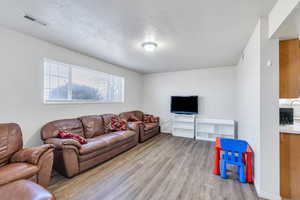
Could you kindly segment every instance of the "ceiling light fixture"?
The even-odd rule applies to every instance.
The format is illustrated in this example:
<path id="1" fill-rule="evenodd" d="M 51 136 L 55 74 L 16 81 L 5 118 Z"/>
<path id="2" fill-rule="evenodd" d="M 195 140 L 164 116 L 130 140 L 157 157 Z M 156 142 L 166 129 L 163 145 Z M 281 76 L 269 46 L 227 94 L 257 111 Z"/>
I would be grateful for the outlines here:
<path id="1" fill-rule="evenodd" d="M 145 51 L 149 52 L 153 52 L 157 47 L 158 46 L 157 43 L 153 42 L 145 42 L 142 44 L 142 48 L 143 47 Z"/>

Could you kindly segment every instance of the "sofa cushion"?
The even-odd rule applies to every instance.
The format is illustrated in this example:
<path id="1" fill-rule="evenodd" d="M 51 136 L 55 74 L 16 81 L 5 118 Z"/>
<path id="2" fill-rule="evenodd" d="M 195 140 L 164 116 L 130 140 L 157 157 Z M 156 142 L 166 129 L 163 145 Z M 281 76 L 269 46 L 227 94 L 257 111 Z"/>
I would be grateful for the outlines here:
<path id="1" fill-rule="evenodd" d="M 135 140 L 136 132 L 132 131 L 119 131 L 107 135 L 113 136 L 115 137 L 109 137 L 109 138 L 101 136 L 99 136 L 108 139 L 106 140 L 102 139 L 104 142 L 108 144 L 107 146 L 103 147 L 85 154 L 81 153 L 79 156 L 79 161 L 82 162 L 93 158 L 101 154 L 111 151 L 115 148 L 116 149 L 120 148 L 120 146 L 125 145 L 123 144 L 129 143 Z M 104 141 L 109 141 L 107 142 Z"/>
<path id="2" fill-rule="evenodd" d="M 152 129 L 158 127 L 158 123 L 144 123 L 144 130 L 147 131 Z"/>
<path id="3" fill-rule="evenodd" d="M 59 132 L 64 131 L 70 132 L 80 136 L 84 137 L 84 132 L 81 120 L 77 119 L 64 119 L 66 120 L 61 120 L 53 121 L 48 123 L 42 128 L 41 133 L 42 139 L 45 140 L 49 138 L 57 138 L 57 134 L 58 136 Z"/>
<path id="4" fill-rule="evenodd" d="M 127 130 L 125 131 L 120 131 L 114 132 L 96 137 L 88 139 L 88 143 L 83 145 L 79 151 L 80 154 L 82 155 L 94 152 L 94 151 L 98 151 L 102 149 L 109 149 L 116 144 L 121 143 L 124 141 L 126 141 L 131 137 L 135 136 L 136 133 L 133 131 Z"/>
<path id="5" fill-rule="evenodd" d="M 25 163 L 11 163 L 13 164 L 8 164 L 0 168 L 0 185 L 6 184 L 13 181 L 22 179 L 26 179 L 33 176 L 38 173 L 39 169 L 37 166 Z"/>
<path id="6" fill-rule="evenodd" d="M 101 115 L 103 119 L 104 127 L 104 129 L 105 133 L 109 133 L 109 128 L 110 130 L 109 126 L 111 122 L 111 118 L 116 115 L 112 114 L 104 114 L 102 115 Z"/>
<path id="7" fill-rule="evenodd" d="M 83 155 L 83 154 L 87 154 L 92 152 L 95 151 L 105 148 L 108 146 L 108 143 L 104 141 L 106 140 L 101 139 L 105 136 L 105 135 L 101 136 L 100 136 L 92 138 L 87 139 L 87 144 L 82 145 L 79 151 L 79 153 Z"/>
<path id="8" fill-rule="evenodd" d="M 131 137 L 136 135 L 136 132 L 135 132 L 131 130 L 128 130 L 124 131 L 120 131 L 114 132 L 112 133 L 120 136 L 122 136 L 123 139 L 127 139 Z"/>
<path id="9" fill-rule="evenodd" d="M 82 122 L 84 129 L 84 133 L 86 138 L 90 138 L 102 135 L 105 133 L 104 130 L 104 124 L 103 119 L 101 116 L 97 115 L 92 115 L 94 116 L 86 116 L 80 117 L 80 119 Z"/>

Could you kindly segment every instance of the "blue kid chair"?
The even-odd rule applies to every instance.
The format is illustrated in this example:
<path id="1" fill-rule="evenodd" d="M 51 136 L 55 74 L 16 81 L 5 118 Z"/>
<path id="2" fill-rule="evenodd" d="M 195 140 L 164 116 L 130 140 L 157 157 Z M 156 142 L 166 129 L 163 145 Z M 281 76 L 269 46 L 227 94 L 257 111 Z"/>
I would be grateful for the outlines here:
<path id="1" fill-rule="evenodd" d="M 239 181 L 243 183 L 246 183 L 245 167 L 246 168 L 244 159 L 243 158 L 243 153 L 246 153 L 248 145 L 246 141 L 234 139 L 224 138 L 220 138 L 220 143 L 223 153 L 221 160 L 221 164 L 220 169 L 221 173 L 221 177 L 225 179 L 227 178 L 227 164 L 235 165 L 239 167 L 238 168 Z"/>

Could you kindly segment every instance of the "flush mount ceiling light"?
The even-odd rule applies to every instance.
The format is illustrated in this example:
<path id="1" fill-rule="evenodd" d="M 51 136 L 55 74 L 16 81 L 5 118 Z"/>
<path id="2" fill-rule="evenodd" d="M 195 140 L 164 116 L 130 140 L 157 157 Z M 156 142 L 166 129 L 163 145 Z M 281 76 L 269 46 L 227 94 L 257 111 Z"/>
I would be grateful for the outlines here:
<path id="1" fill-rule="evenodd" d="M 143 47 L 145 51 L 149 52 L 153 52 L 157 47 L 158 46 L 157 43 L 153 42 L 145 42 L 142 44 L 142 48 Z"/>

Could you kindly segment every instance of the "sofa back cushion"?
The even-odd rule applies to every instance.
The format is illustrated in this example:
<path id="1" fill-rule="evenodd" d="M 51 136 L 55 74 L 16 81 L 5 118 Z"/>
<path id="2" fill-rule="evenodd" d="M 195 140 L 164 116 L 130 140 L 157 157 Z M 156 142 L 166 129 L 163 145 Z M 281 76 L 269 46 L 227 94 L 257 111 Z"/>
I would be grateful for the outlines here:
<path id="1" fill-rule="evenodd" d="M 95 115 L 91 116 L 86 116 L 80 117 L 80 119 L 82 122 L 84 130 L 85 137 L 87 138 L 91 138 L 105 134 L 104 125 L 103 119 L 102 116 L 98 115 Z"/>
<path id="2" fill-rule="evenodd" d="M 1 166 L 7 163 L 12 155 L 23 148 L 22 137 L 22 133 L 20 128 L 19 125 L 12 123 L 8 123 L 10 124 L 0 124 L 0 166 Z"/>
<path id="3" fill-rule="evenodd" d="M 59 132 L 64 131 L 72 133 L 80 136 L 85 137 L 82 122 L 81 124 L 81 120 L 77 119 L 65 119 L 63 120 L 58 120 L 50 122 L 43 126 L 41 133 L 42 140 L 45 140 L 49 138 L 54 138 L 58 137 Z"/>
<path id="4" fill-rule="evenodd" d="M 104 129 L 105 133 L 107 133 L 111 132 L 111 128 L 110 127 L 111 123 L 111 119 L 114 117 L 116 117 L 116 115 L 114 114 L 105 114 L 101 115 L 103 119 L 104 125 Z"/>
<path id="5" fill-rule="evenodd" d="M 132 119 L 137 119 L 138 121 L 142 121 L 143 119 L 143 112 L 139 111 L 131 111 L 129 112 L 124 112 L 119 115 L 121 118 L 127 121 L 130 121 Z M 131 121 L 135 121 L 137 120 L 133 120 Z"/>

